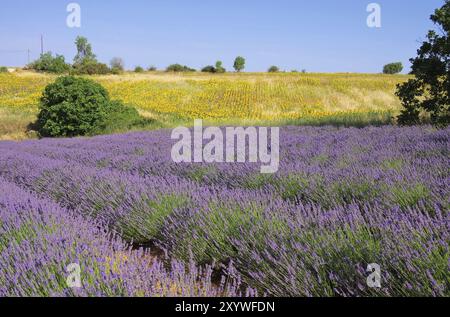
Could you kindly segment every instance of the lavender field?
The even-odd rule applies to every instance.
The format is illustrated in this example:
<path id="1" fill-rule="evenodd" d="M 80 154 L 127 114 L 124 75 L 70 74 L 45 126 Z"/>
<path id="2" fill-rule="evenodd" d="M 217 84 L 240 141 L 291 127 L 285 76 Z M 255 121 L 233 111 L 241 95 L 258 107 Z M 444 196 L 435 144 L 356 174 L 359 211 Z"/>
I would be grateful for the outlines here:
<path id="1" fill-rule="evenodd" d="M 285 127 L 280 130 L 280 171 L 274 175 L 260 174 L 260 164 L 175 164 L 170 156 L 173 143 L 167 130 L 98 137 L 0 143 L 0 296 L 271 296 L 450 296 L 450 175 L 449 171 L 450 129 L 438 130 L 428 126 L 405 128 L 388 126 L 379 128 Z M 83 288 L 68 288 L 66 284 L 66 266 L 71 263 L 80 263 Z M 367 283 L 367 265 L 378 263 L 381 269 L 381 288 L 370 288 Z"/>

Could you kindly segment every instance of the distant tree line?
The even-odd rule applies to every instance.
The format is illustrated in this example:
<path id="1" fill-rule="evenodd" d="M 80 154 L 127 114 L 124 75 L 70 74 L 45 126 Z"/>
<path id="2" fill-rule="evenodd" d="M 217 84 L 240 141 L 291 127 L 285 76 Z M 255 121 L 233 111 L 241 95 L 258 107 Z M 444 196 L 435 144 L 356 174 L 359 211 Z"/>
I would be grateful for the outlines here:
<path id="1" fill-rule="evenodd" d="M 26 69 L 32 69 L 39 72 L 45 72 L 61 74 L 66 73 L 75 75 L 114 74 L 118 75 L 125 71 L 125 64 L 123 59 L 115 56 L 110 62 L 109 66 L 98 61 L 93 51 L 92 47 L 87 38 L 79 36 L 75 42 L 77 52 L 72 65 L 66 62 L 64 56 L 58 54 L 54 55 L 50 52 L 43 53 L 38 59 L 27 66 Z M 223 61 L 217 61 L 215 65 L 207 65 L 200 70 L 206 73 L 214 73 L 221 74 L 227 71 L 223 66 Z M 383 73 L 388 74 L 395 74 L 400 73 L 403 69 L 402 62 L 386 64 L 383 69 Z M 167 72 L 195 72 L 196 69 L 177 63 L 168 66 L 165 70 Z M 239 56 L 235 58 L 233 65 L 234 70 L 239 73 L 245 69 L 246 65 L 246 58 Z M 278 66 L 273 65 L 268 70 L 269 73 L 277 73 L 281 71 Z M 146 70 L 140 66 L 136 66 L 133 71 L 140 74 Z M 146 71 L 156 71 L 157 67 L 151 66 Z M 297 73 L 297 70 L 292 70 L 293 73 Z M 306 70 L 302 70 L 302 73 L 306 73 Z"/>
<path id="2" fill-rule="evenodd" d="M 26 69 L 31 69 L 40 72 L 46 72 L 60 74 L 68 73 L 72 75 L 117 74 L 122 74 L 125 70 L 125 64 L 123 59 L 115 56 L 111 61 L 109 66 L 98 61 L 93 51 L 92 47 L 87 38 L 79 36 L 75 41 L 77 52 L 72 64 L 67 63 L 64 56 L 58 54 L 54 55 L 50 52 L 43 53 L 37 60 L 26 66 Z M 166 67 L 166 72 L 195 72 L 196 69 L 180 64 L 173 64 Z M 223 65 L 222 61 L 217 61 L 215 66 L 207 66 L 202 69 L 202 72 L 219 73 L 227 72 Z M 236 72 L 240 72 L 245 69 L 245 65 L 246 61 L 243 57 L 239 56 L 234 61 L 234 68 Z M 142 66 L 136 66 L 133 72 L 140 73 L 145 71 Z M 156 71 L 157 67 L 151 66 L 146 71 Z"/>
<path id="3" fill-rule="evenodd" d="M 76 39 L 75 44 L 77 49 L 77 53 L 75 57 L 72 65 L 66 63 L 64 56 L 58 55 L 53 56 L 52 52 L 48 52 L 41 54 L 40 58 L 25 67 L 28 69 L 32 69 L 39 72 L 47 72 L 60 74 L 65 73 L 80 75 L 108 74 L 120 71 L 123 67 L 123 61 L 122 63 L 118 60 L 114 60 L 114 64 L 111 68 L 107 65 L 99 62 L 93 52 L 91 44 L 88 42 L 87 38 L 78 36 Z"/>
<path id="4" fill-rule="evenodd" d="M 87 38 L 79 36 L 75 42 L 77 53 L 72 64 L 67 63 L 64 56 L 58 54 L 54 55 L 50 52 L 43 53 L 37 60 L 26 66 L 26 69 L 31 69 L 40 72 L 46 72 L 60 74 L 68 73 L 72 75 L 117 74 L 122 74 L 125 70 L 125 64 L 123 59 L 115 56 L 111 61 L 109 66 L 98 61 L 93 51 L 92 47 Z M 188 66 L 176 63 L 168 66 L 165 71 L 168 72 L 196 72 L 197 70 Z M 216 73 L 220 74 L 226 72 L 222 61 L 217 61 L 215 66 L 209 65 L 201 69 L 202 72 Z M 244 71 L 246 62 L 245 58 L 238 56 L 234 62 L 233 67 L 236 72 Z M 140 66 L 136 66 L 133 71 L 140 74 L 146 70 Z M 146 71 L 156 71 L 157 67 L 151 66 Z"/>

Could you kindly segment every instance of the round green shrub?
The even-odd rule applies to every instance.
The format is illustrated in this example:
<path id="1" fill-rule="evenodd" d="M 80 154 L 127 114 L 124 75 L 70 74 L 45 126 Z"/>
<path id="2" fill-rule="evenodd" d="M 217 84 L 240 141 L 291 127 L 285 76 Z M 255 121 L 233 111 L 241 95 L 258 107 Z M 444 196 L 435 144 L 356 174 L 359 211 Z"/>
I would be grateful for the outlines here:
<path id="1" fill-rule="evenodd" d="M 59 77 L 54 83 L 48 85 L 44 91 L 39 108 L 38 120 L 36 124 L 37 130 L 42 137 L 69 137 L 99 134 L 111 121 L 111 117 L 117 119 L 115 123 L 120 124 L 120 114 L 126 114 L 126 121 L 129 122 L 139 119 L 139 115 L 128 108 L 119 102 L 110 100 L 108 93 L 100 84 L 88 79 L 70 76 Z M 129 118 L 133 115 L 133 120 Z"/>

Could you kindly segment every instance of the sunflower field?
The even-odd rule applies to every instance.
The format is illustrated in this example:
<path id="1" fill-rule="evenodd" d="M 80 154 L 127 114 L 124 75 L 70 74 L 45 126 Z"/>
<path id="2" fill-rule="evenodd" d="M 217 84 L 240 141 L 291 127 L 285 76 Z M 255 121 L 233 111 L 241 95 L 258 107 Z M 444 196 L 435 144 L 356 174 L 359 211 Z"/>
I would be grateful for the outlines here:
<path id="1" fill-rule="evenodd" d="M 127 73 L 119 76 L 96 76 L 92 78 L 101 83 L 110 93 L 111 97 L 122 101 L 137 108 L 143 115 L 157 119 L 164 126 L 172 126 L 181 122 L 191 122 L 195 119 L 202 119 L 212 123 L 225 124 L 290 124 L 299 125 L 306 124 L 317 125 L 340 123 L 351 125 L 383 124 L 389 123 L 400 108 L 400 102 L 394 93 L 397 84 L 406 80 L 407 76 L 396 76 L 360 74 L 316 74 L 288 73 L 270 74 L 260 73 L 208 75 L 199 73 L 187 74 L 171 74 L 163 73 L 131 74 Z M 14 116 L 21 116 L 22 126 L 33 121 L 42 92 L 46 85 L 54 81 L 56 76 L 24 72 L 13 74 L 0 74 L 0 138 L 6 134 L 14 134 L 17 124 L 12 127 L 5 120 Z"/>

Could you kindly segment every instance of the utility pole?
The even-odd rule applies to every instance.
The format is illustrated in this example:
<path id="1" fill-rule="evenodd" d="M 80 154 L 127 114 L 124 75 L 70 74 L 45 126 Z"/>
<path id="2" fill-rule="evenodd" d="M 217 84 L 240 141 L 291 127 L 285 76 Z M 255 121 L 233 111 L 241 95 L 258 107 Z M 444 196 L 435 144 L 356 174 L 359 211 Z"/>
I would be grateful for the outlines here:
<path id="1" fill-rule="evenodd" d="M 27 50 L 28 60 L 28 64 L 30 64 L 30 49 Z"/>
<path id="2" fill-rule="evenodd" d="M 44 42 L 43 35 L 41 35 L 41 55 L 45 54 L 44 53 Z"/>

